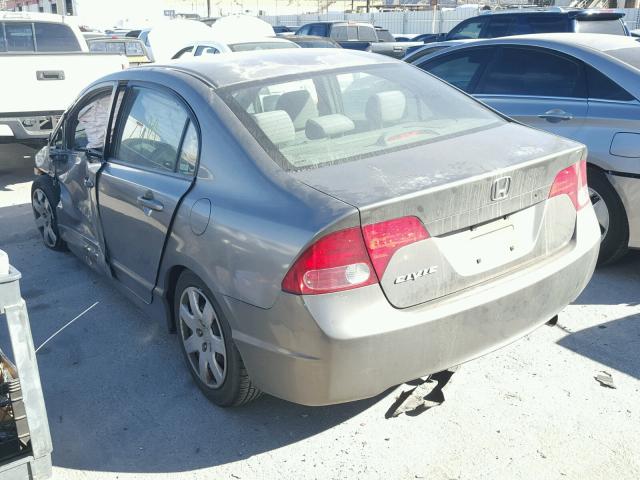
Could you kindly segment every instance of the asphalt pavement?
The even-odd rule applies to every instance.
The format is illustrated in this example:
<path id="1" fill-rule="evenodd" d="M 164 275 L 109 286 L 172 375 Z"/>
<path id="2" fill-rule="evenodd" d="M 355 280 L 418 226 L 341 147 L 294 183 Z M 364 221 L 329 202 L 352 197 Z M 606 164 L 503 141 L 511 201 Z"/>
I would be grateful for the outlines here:
<path id="1" fill-rule="evenodd" d="M 23 275 L 22 291 L 28 305 L 35 345 L 40 345 L 62 326 L 76 319 L 37 353 L 54 446 L 54 480 L 133 479 L 362 479 L 640 479 L 640 252 L 633 252 L 616 265 L 599 269 L 583 294 L 560 314 L 557 326 L 545 326 L 502 350 L 461 366 L 440 393 L 428 394 L 436 383 L 422 384 L 408 400 L 418 407 L 393 418 L 398 396 L 416 386 L 403 385 L 372 399 L 337 406 L 309 408 L 266 396 L 243 408 L 219 409 L 208 402 L 191 381 L 174 335 L 167 334 L 165 320 L 146 316 L 116 290 L 109 281 L 92 272 L 70 254 L 46 250 L 33 224 L 29 196 L 31 174 L 28 168 L 15 173 L 0 173 L 0 246 Z M 7 349 L 7 334 L 1 321 L 0 347 Z M 595 378 L 609 373 L 613 385 L 604 385 Z"/>

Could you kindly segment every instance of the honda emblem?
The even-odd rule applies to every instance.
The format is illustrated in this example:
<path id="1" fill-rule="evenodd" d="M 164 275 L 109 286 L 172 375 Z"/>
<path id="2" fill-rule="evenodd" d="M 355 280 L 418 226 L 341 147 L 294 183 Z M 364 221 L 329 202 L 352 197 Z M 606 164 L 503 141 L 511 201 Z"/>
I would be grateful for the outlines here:
<path id="1" fill-rule="evenodd" d="M 491 200 L 496 201 L 506 199 L 510 191 L 511 179 L 510 175 L 496 179 L 493 183 L 491 193 Z"/>

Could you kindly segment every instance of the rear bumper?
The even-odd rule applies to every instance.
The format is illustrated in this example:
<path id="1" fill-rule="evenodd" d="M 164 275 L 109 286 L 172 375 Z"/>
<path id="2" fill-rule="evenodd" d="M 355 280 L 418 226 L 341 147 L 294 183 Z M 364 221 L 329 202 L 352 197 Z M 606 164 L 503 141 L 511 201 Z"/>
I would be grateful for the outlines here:
<path id="1" fill-rule="evenodd" d="M 29 116 L 17 118 L 0 117 L 0 166 L 20 166 L 28 162 L 32 161 L 32 158 L 39 149 L 46 145 L 51 131 L 50 129 L 41 130 L 33 128 L 28 130 L 23 124 L 23 120 L 27 118 L 50 118 L 53 126 L 60 114 L 50 115 L 27 114 Z"/>
<path id="2" fill-rule="evenodd" d="M 226 297 L 225 307 L 234 331 L 234 338 L 249 372 L 256 384 L 267 393 L 301 404 L 316 405 L 339 403 L 373 396 L 393 386 L 473 359 L 503 346 L 527 334 L 554 316 L 579 295 L 592 276 L 598 256 L 600 233 L 591 205 L 578 212 L 575 237 L 562 252 L 516 272 L 436 301 L 401 310 L 392 308 L 377 285 L 336 294 L 301 297 L 284 293 L 270 310 L 263 310 Z"/>

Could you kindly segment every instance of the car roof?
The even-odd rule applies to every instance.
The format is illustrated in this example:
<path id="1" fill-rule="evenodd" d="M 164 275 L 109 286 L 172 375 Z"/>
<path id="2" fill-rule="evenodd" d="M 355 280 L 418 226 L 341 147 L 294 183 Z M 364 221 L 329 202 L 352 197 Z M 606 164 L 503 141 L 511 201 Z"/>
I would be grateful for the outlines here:
<path id="1" fill-rule="evenodd" d="M 550 33 L 521 35 L 488 39 L 477 39 L 466 43 L 465 46 L 471 44 L 475 45 L 505 43 L 528 43 L 571 46 L 579 48 L 587 48 L 604 52 L 625 48 L 640 48 L 640 43 L 636 41 L 633 37 L 617 35 L 590 33 L 576 33 L 564 32 L 562 33 Z"/>
<path id="2" fill-rule="evenodd" d="M 286 40 L 293 42 L 309 40 L 315 41 L 319 41 L 317 40 L 333 43 L 333 42 L 330 38 L 326 37 L 311 35 L 294 35 L 290 37 L 286 37 Z"/>
<path id="3" fill-rule="evenodd" d="M 367 52 L 344 49 L 309 48 L 301 49 L 281 49 L 240 52 L 229 55 L 213 55 L 204 62 L 193 59 L 178 60 L 166 65 L 154 65 L 147 67 L 138 67 L 137 70 L 144 69 L 164 68 L 181 71 L 201 78 L 216 87 L 221 87 L 251 81 L 257 81 L 291 75 L 296 75 L 342 68 L 394 63 L 400 61 L 380 55 L 373 55 Z"/>
<path id="4" fill-rule="evenodd" d="M 601 17 L 621 18 L 625 16 L 625 13 L 621 11 L 609 9 L 585 9 L 569 7 L 542 7 L 538 8 L 534 8 L 490 10 L 482 11 L 479 16 L 488 15 L 532 15 L 565 14 L 573 17 L 576 16 L 587 18 L 596 16 Z"/>
<path id="5" fill-rule="evenodd" d="M 268 43 L 292 43 L 291 41 L 285 38 L 279 37 L 260 37 L 252 38 L 251 37 L 247 38 L 227 39 L 222 39 L 221 43 L 234 44 L 234 45 L 248 43 L 259 43 L 263 42 Z"/>

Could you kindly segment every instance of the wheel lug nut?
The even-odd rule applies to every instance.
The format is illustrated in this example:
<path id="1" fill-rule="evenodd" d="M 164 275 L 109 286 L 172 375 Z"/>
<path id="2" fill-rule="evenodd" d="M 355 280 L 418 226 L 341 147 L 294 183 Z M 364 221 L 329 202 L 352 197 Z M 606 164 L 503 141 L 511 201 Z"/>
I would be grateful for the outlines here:
<path id="1" fill-rule="evenodd" d="M 207 351 L 207 343 L 203 343 L 202 346 L 202 351 L 205 352 Z"/>
<path id="2" fill-rule="evenodd" d="M 203 335 L 203 331 L 200 329 L 196 329 L 196 333 L 198 337 L 202 337 Z"/>

